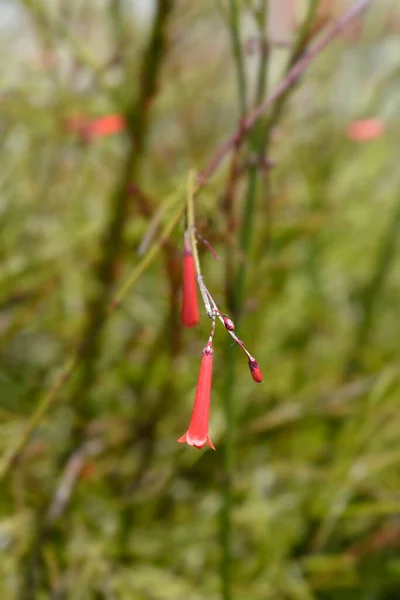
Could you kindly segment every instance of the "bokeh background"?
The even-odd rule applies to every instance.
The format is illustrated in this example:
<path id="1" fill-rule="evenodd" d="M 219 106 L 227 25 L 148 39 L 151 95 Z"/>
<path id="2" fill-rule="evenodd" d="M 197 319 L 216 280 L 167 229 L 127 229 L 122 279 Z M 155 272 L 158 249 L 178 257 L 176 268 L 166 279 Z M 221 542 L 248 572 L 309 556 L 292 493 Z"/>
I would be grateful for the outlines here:
<path id="1" fill-rule="evenodd" d="M 246 110 L 270 93 L 292 61 L 352 4 L 345 1 L 300 2 L 204 0 L 3 0 L 0 4 L 0 193 L 0 477 L 0 596 L 5 599 L 181 600 L 394 600 L 400 597 L 400 443 L 399 198 L 400 8 L 398 1 L 377 1 L 318 57 L 286 98 L 272 120 L 269 112 L 241 147 L 233 193 L 228 193 L 232 162 L 228 156 L 196 199 L 196 226 L 221 255 L 221 263 L 200 246 L 203 275 L 220 308 L 236 317 L 238 333 L 260 364 L 265 378 L 260 386 L 251 381 L 246 361 L 221 326 L 216 330 L 210 432 L 217 451 L 195 449 L 175 443 L 189 424 L 201 354 L 211 326 L 204 311 L 198 328 L 184 330 L 180 323 L 183 217 L 163 244 L 160 231 L 184 200 L 188 169 L 203 170 L 220 143 L 237 128 L 241 109 L 237 65 L 243 64 Z M 114 294 L 141 264 L 142 272 L 126 295 L 120 309 L 109 315 L 107 308 Z M 152 243 L 160 246 L 152 263 L 142 264 Z M 248 242 L 243 242 L 244 221 L 251 210 Z M 237 295 L 238 272 L 245 278 Z M 260 89 L 261 69 L 267 79 Z M 73 356 L 78 364 L 69 372 Z"/>

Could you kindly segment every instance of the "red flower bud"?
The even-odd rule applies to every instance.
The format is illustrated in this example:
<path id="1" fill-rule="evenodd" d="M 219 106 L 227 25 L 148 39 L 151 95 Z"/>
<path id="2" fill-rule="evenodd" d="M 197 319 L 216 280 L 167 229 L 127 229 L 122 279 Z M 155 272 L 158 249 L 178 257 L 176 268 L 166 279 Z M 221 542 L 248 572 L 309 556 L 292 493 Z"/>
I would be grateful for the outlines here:
<path id="1" fill-rule="evenodd" d="M 258 363 L 254 358 L 250 358 L 248 362 L 250 370 L 251 375 L 253 379 L 256 383 L 261 383 L 262 381 L 262 373 Z"/>
<path id="2" fill-rule="evenodd" d="M 191 419 L 188 431 L 184 435 L 177 440 L 181 443 L 186 443 L 199 449 L 203 448 L 207 443 L 213 449 L 215 449 L 208 432 L 209 426 L 209 413 L 211 388 L 213 355 L 214 353 L 211 341 L 207 343 L 203 351 L 193 410 Z"/>
<path id="3" fill-rule="evenodd" d="M 235 327 L 235 325 L 233 321 L 227 316 L 226 315 L 222 315 L 223 320 L 225 328 L 229 331 L 234 331 Z"/>
<path id="4" fill-rule="evenodd" d="M 196 274 L 193 256 L 189 246 L 185 248 L 183 263 L 183 295 L 181 317 L 182 324 L 187 327 L 191 327 L 195 326 L 200 322 L 197 293 L 197 289 Z"/>

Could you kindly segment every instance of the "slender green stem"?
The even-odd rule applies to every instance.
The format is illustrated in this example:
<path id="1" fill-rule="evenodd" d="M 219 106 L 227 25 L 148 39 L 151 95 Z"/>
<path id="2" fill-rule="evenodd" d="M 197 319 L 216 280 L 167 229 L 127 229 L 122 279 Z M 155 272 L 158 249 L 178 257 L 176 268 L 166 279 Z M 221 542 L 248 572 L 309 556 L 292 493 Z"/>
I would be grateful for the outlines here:
<path id="1" fill-rule="evenodd" d="M 239 320 L 241 309 L 243 302 L 245 286 L 246 267 L 245 260 L 248 255 L 253 231 L 258 178 L 260 172 L 260 168 L 257 159 L 263 154 L 265 147 L 264 124 L 261 120 L 257 122 L 250 140 L 250 146 L 255 158 L 254 164 L 249 168 L 246 199 L 243 209 L 242 224 L 240 236 L 240 248 L 243 259 L 238 271 L 235 281 L 233 298 L 231 299 L 230 308 L 234 315 L 235 321 Z M 268 14 L 267 5 L 267 1 L 264 1 L 262 7 L 259 24 L 260 32 L 262 36 L 262 46 L 264 51 L 261 52 L 258 74 L 256 94 L 256 105 L 260 104 L 263 100 L 266 93 L 266 88 L 269 59 L 269 53 L 267 50 L 267 40 L 265 36 L 265 32 L 267 28 L 267 20 Z"/>
<path id="2" fill-rule="evenodd" d="M 361 317 L 354 334 L 354 340 L 344 368 L 344 376 L 348 378 L 359 366 L 359 361 L 360 351 L 365 345 L 373 324 L 373 320 L 376 303 L 379 299 L 383 286 L 384 286 L 395 256 L 395 251 L 398 240 L 398 231 L 400 223 L 400 204 L 394 208 L 394 213 L 389 220 L 386 231 L 378 248 L 375 263 L 375 267 L 370 280 L 360 295 L 360 299 Z"/>
<path id="3" fill-rule="evenodd" d="M 286 76 L 290 72 L 302 56 L 308 44 L 309 38 L 315 19 L 317 9 L 320 0 L 310 0 L 307 13 L 301 26 L 296 42 L 292 51 L 289 56 L 285 71 Z M 274 103 L 267 123 L 266 139 L 265 142 L 268 145 L 273 127 L 275 127 L 285 107 L 286 103 L 294 89 L 299 82 L 299 77 L 293 81 Z"/>
<path id="4" fill-rule="evenodd" d="M 233 596 L 232 591 L 232 515 L 234 502 L 233 495 L 235 460 L 235 406 L 234 399 L 236 367 L 236 347 L 228 345 L 226 349 L 225 359 L 226 363 L 226 371 L 223 398 L 225 422 L 225 433 L 223 457 L 223 503 L 221 513 L 221 535 L 222 555 L 221 566 L 222 596 L 224 600 L 231 600 Z M 247 251 L 251 235 L 252 220 L 251 216 L 254 209 L 257 175 L 258 170 L 254 167 L 249 178 L 247 198 L 241 239 L 241 249 Z M 241 275 L 243 265 L 241 265 L 233 286 L 227 287 L 230 291 L 227 301 L 229 309 L 234 315 L 235 322 L 237 320 L 242 303 L 244 280 L 244 269 Z M 262 101 L 265 91 L 267 75 L 268 54 L 266 52 L 261 54 L 256 94 L 258 104 Z M 262 5 L 261 18 L 265 30 L 267 11 L 267 0 Z M 252 137 L 259 139 L 260 125 L 258 125 Z M 237 68 L 239 73 L 241 63 L 237 59 Z M 258 151 L 258 145 L 253 142 L 252 146 Z M 242 95 L 240 95 L 242 109 L 243 105 Z M 226 270 L 230 270 L 229 263 Z"/>
<path id="5" fill-rule="evenodd" d="M 225 425 L 225 431 L 222 461 L 223 476 L 222 481 L 221 535 L 222 556 L 221 557 L 221 573 L 222 595 L 223 600 L 231 600 L 233 596 L 232 591 L 232 522 L 233 500 L 234 469 L 235 461 L 234 455 L 235 447 L 234 443 L 235 435 L 235 405 L 233 401 L 234 394 L 235 380 L 236 348 L 230 344 L 226 346 L 225 359 L 225 377 L 223 395 L 223 402 Z"/>
<path id="6" fill-rule="evenodd" d="M 196 189 L 196 175 L 194 170 L 190 170 L 188 175 L 187 192 L 187 228 L 189 232 L 191 248 L 195 265 L 196 273 L 201 276 L 201 271 L 200 264 L 197 247 L 197 242 L 195 234 L 195 223 L 194 200 Z"/>
<path id="7" fill-rule="evenodd" d="M 287 74 L 262 103 L 252 108 L 242 120 L 236 130 L 226 139 L 222 142 L 212 156 L 205 168 L 199 173 L 198 182 L 200 187 L 204 187 L 229 153 L 235 150 L 255 124 L 273 105 L 276 101 L 298 82 L 300 76 L 307 70 L 309 66 L 333 40 L 337 38 L 353 20 L 366 10 L 373 0 L 356 0 L 338 19 L 333 22 L 314 44 L 307 49 L 293 66 Z"/>
<path id="8" fill-rule="evenodd" d="M 124 17 L 124 8 L 125 0 L 110 0 L 109 8 L 110 18 L 114 40 L 114 57 L 111 59 L 116 59 L 126 67 L 127 55 L 126 49 L 127 41 L 126 19 Z"/>
<path id="9" fill-rule="evenodd" d="M 235 286 L 235 294 L 233 312 L 237 321 L 240 315 L 240 309 L 243 303 L 246 273 L 246 265 L 245 260 L 249 253 L 253 230 L 258 178 L 260 169 L 256 160 L 249 170 L 246 200 L 243 211 L 242 227 L 240 239 L 240 246 L 243 260 L 239 268 Z M 286 102 L 294 88 L 294 83 L 286 89 L 275 102 L 265 125 L 260 119 L 257 123 L 251 138 L 253 153 L 261 161 L 270 144 L 272 128 L 276 125 L 281 115 Z M 297 40 L 286 67 L 286 74 L 290 72 L 304 51 L 314 20 L 319 0 L 310 0 L 308 11 L 299 32 Z M 268 69 L 268 53 L 264 51 L 260 63 L 256 104 L 260 105 L 265 95 L 265 87 Z M 267 10 L 264 6 L 260 21 L 260 31 L 266 32 Z M 263 41 L 264 50 L 268 48 L 267 40 Z M 266 190 L 267 198 L 269 193 L 269 187 L 267 183 Z"/>
<path id="10" fill-rule="evenodd" d="M 87 68 L 92 73 L 97 86 L 109 97 L 114 98 L 113 90 L 106 84 L 103 74 L 103 66 L 98 62 L 97 58 L 83 42 L 72 31 L 68 24 L 59 18 L 50 20 L 48 12 L 44 3 L 39 3 L 32 0 L 22 0 L 22 4 L 26 9 L 39 31 L 42 38 L 46 40 L 46 44 L 52 38 L 65 41 L 68 45 L 68 47 L 79 63 Z"/>
<path id="11" fill-rule="evenodd" d="M 256 97 L 256 105 L 262 102 L 266 94 L 266 86 L 268 73 L 269 59 L 269 51 L 267 33 L 268 9 L 268 2 L 266 0 L 262 3 L 257 22 L 258 23 L 261 49 L 259 72 L 257 84 Z"/>
<path id="12" fill-rule="evenodd" d="M 208 292 L 203 281 L 199 257 L 197 247 L 197 241 L 195 233 L 195 223 L 194 200 L 197 187 L 196 180 L 197 179 L 195 171 L 191 170 L 188 175 L 187 198 L 187 208 L 186 212 L 187 220 L 187 230 L 189 237 L 197 278 L 198 285 L 207 314 L 211 317 L 212 311 Z"/>
<path id="13" fill-rule="evenodd" d="M 232 46 L 236 67 L 240 107 L 240 111 L 242 116 L 246 115 L 247 105 L 247 97 L 246 80 L 241 40 L 240 41 L 239 21 L 240 23 L 238 3 L 237 0 L 230 0 L 230 30 L 232 42 Z"/>
<path id="14" fill-rule="evenodd" d="M 232 600 L 232 522 L 233 500 L 234 464 L 235 412 L 234 396 L 235 366 L 236 353 L 235 347 L 227 346 L 226 357 L 226 374 L 223 395 L 225 426 L 225 432 L 222 463 L 223 475 L 221 519 L 220 523 L 221 531 L 221 576 L 222 596 L 224 600 Z M 244 66 L 244 60 L 239 30 L 239 12 L 237 0 L 230 0 L 230 30 L 237 75 L 239 103 L 241 118 L 245 116 L 247 109 L 247 85 Z M 230 310 L 233 304 L 232 298 L 227 297 L 227 302 Z M 233 215 L 233 204 L 234 200 L 233 195 L 230 199 L 231 204 L 230 209 Z M 230 292 L 234 294 L 234 289 L 229 285 Z M 227 276 L 231 267 L 227 266 Z"/>
<path id="15" fill-rule="evenodd" d="M 145 152 L 148 127 L 150 102 L 156 91 L 161 67 L 166 50 L 166 29 L 173 5 L 173 0 L 158 0 L 148 45 L 143 56 L 139 89 L 137 99 L 132 101 L 126 110 L 128 137 L 128 148 L 120 177 L 109 204 L 109 215 L 101 245 L 101 253 L 95 268 L 95 284 L 93 292 L 86 305 L 86 320 L 82 334 L 81 359 L 82 367 L 73 394 L 72 403 L 77 405 L 76 433 L 81 429 L 80 422 L 81 417 L 87 419 L 90 406 L 83 401 L 95 381 L 97 359 L 101 349 L 101 340 L 97 333 L 102 327 L 107 315 L 107 307 L 115 280 L 117 263 L 122 253 L 124 235 L 130 202 L 129 184 L 135 177 Z"/>
<path id="16" fill-rule="evenodd" d="M 197 241 L 195 233 L 195 219 L 194 204 L 195 194 L 198 188 L 196 183 L 197 177 L 195 171 L 191 170 L 188 175 L 187 195 L 186 218 L 185 244 L 186 246 L 188 234 L 196 272 L 198 284 L 203 300 L 207 315 L 213 320 L 212 336 L 214 334 L 215 324 L 215 319 L 218 318 L 236 344 L 241 348 L 249 360 L 254 360 L 242 341 L 237 336 L 234 330 L 226 328 L 224 316 L 219 309 L 215 301 L 203 280 L 197 246 Z"/>

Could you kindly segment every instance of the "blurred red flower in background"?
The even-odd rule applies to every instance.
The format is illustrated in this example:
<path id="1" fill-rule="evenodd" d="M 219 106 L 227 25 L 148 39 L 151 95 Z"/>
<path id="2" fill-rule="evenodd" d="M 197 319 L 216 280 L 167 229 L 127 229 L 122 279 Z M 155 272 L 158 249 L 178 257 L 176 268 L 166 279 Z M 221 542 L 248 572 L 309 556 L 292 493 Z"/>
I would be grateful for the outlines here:
<path id="1" fill-rule="evenodd" d="M 385 131 L 385 124 L 381 119 L 377 118 L 356 120 L 348 124 L 346 133 L 349 140 L 360 142 L 369 141 L 381 137 Z"/>
<path id="2" fill-rule="evenodd" d="M 103 137 L 116 134 L 124 130 L 126 126 L 125 120 L 121 115 L 115 114 L 109 114 L 98 118 L 91 118 L 83 116 L 76 116 L 69 118 L 66 122 L 66 127 L 67 131 L 74 132 L 85 142 L 89 143 L 98 137 Z"/>

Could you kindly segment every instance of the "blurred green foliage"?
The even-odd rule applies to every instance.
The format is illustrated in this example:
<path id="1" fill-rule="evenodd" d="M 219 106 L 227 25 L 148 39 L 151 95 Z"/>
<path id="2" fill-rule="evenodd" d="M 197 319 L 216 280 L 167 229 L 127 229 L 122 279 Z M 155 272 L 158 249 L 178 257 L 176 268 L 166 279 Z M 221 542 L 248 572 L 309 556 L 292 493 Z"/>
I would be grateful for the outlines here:
<path id="1" fill-rule="evenodd" d="M 400 597 L 400 457 L 398 400 L 400 389 L 399 322 L 400 265 L 398 231 L 400 223 L 400 172 L 398 168 L 400 15 L 396 1 L 374 5 L 360 31 L 340 37 L 314 64 L 293 96 L 271 142 L 270 156 L 277 162 L 269 177 L 269 197 L 260 185 L 251 254 L 247 261 L 246 301 L 238 333 L 262 366 L 265 382 L 257 387 L 250 378 L 246 362 L 238 358 L 235 386 L 236 412 L 233 529 L 233 591 L 236 600 L 390 600 Z M 219 598 L 219 517 L 222 481 L 224 349 L 232 341 L 219 326 L 216 333 L 210 433 L 217 451 L 198 451 L 175 442 L 188 426 L 201 354 L 210 326 L 205 314 L 198 329 L 183 331 L 179 324 L 179 284 L 183 222 L 116 314 L 107 321 L 93 387 L 80 399 L 76 376 L 60 390 L 56 404 L 40 424 L 0 489 L 0 594 L 2 598 L 199 600 Z M 123 111 L 140 83 L 140 63 L 154 18 L 146 2 L 23 1 L 9 3 L 16 15 L 0 32 L 2 64 L 1 92 L 0 381 L 0 451 L 5 457 L 34 412 L 43 389 L 50 387 L 79 342 L 93 280 L 93 263 L 105 249 L 99 240 L 108 220 L 108 202 L 119 180 L 128 142 L 124 133 L 85 141 L 67 125 L 77 116 L 92 118 Z M 178 0 L 168 21 L 168 40 L 158 92 L 151 106 L 147 145 L 136 182 L 157 210 L 185 180 L 189 167 L 203 168 L 220 142 L 237 127 L 238 104 L 233 60 L 221 3 Z M 196 200 L 198 227 L 225 260 L 237 265 L 242 260 L 236 239 L 229 239 L 222 203 L 228 160 Z M 149 226 L 149 217 L 132 194 L 123 240 L 124 251 L 115 266 L 119 283 L 142 258 L 136 252 Z M 383 120 L 386 129 L 379 139 L 358 144 L 346 137 L 349 122 L 372 116 Z M 220 307 L 226 310 L 224 268 L 202 249 L 202 272 Z M 269 86 L 276 82 L 287 49 L 272 50 Z M 255 33 L 249 3 L 241 3 L 244 35 Z M 70 499 L 58 514 L 60 492 L 67 488 L 71 476 Z M 245 188 L 239 184 L 235 217 L 239 221 Z M 259 58 L 253 54 L 245 58 L 250 80 Z"/>

